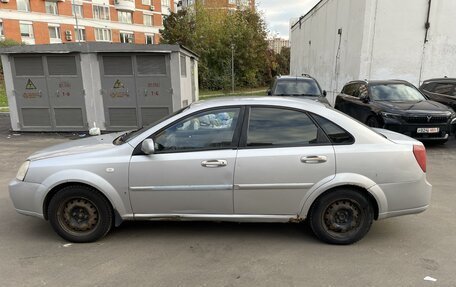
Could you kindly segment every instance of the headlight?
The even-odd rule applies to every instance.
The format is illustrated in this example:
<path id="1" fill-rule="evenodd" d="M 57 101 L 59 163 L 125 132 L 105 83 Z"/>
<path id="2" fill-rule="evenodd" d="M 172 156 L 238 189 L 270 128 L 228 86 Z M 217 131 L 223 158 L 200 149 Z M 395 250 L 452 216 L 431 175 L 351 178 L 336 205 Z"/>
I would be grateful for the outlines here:
<path id="1" fill-rule="evenodd" d="M 17 173 L 16 178 L 21 181 L 23 181 L 26 175 L 29 168 L 30 162 L 31 161 L 25 161 L 20 167 Z"/>
<path id="2" fill-rule="evenodd" d="M 381 112 L 382 117 L 386 118 L 390 118 L 399 119 L 401 118 L 401 115 L 392 113 L 385 112 Z"/>

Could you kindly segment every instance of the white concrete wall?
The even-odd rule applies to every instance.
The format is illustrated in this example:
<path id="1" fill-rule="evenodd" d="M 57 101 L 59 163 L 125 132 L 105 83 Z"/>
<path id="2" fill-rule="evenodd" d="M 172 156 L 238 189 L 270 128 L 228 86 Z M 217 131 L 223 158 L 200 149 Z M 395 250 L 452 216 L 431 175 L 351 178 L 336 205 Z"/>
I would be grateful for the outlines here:
<path id="1" fill-rule="evenodd" d="M 406 80 L 416 85 L 419 81 L 425 34 L 425 26 L 428 8 L 428 0 L 371 0 L 375 11 L 373 15 L 369 15 L 370 21 L 373 21 L 374 29 L 373 38 L 364 38 L 363 45 L 371 45 L 370 65 L 370 69 L 364 69 L 359 78 L 372 80 L 379 79 L 387 79 L 396 78 Z M 433 1 L 436 5 L 438 1 Z"/>
<path id="2" fill-rule="evenodd" d="M 370 0 L 322 0 L 314 10 L 301 20 L 301 29 L 299 23 L 291 30 L 291 62 L 290 73 L 293 75 L 300 75 L 304 73 L 310 74 L 318 80 L 322 88 L 328 91 L 328 99 L 332 103 L 335 96 L 341 89 L 345 82 L 358 78 L 360 69 L 359 62 L 361 55 L 361 50 L 363 37 L 364 17 L 366 5 Z M 338 35 L 338 28 L 342 28 L 342 36 Z"/>
<path id="3" fill-rule="evenodd" d="M 432 1 L 430 20 L 430 28 L 428 38 L 428 42 L 425 49 L 421 81 L 431 78 L 448 76 L 449 77 L 456 77 L 456 0 L 439 0 L 437 1 Z"/>
<path id="4" fill-rule="evenodd" d="M 301 21 L 301 30 L 297 24 L 291 31 L 291 74 L 309 73 L 318 79 L 323 89 L 329 90 L 330 103 L 346 82 L 358 79 L 404 79 L 418 86 L 423 80 L 434 77 L 456 77 L 456 16 L 456 0 L 437 0 L 432 1 L 428 42 L 424 43 L 426 29 L 425 29 L 429 0 L 322 0 L 318 6 Z M 342 39 L 339 53 L 338 48 L 339 37 L 337 34 L 337 28 L 342 28 Z"/>

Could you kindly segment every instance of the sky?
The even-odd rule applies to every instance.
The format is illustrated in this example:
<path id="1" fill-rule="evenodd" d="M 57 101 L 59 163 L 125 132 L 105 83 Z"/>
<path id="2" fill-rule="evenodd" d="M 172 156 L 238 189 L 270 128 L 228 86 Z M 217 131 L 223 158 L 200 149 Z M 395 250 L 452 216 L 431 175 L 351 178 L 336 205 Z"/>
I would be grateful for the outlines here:
<path id="1" fill-rule="evenodd" d="M 271 36 L 277 35 L 282 38 L 289 39 L 289 29 L 290 19 L 298 18 L 303 15 L 307 13 L 319 0 L 256 0 L 259 12 L 263 14 Z"/>

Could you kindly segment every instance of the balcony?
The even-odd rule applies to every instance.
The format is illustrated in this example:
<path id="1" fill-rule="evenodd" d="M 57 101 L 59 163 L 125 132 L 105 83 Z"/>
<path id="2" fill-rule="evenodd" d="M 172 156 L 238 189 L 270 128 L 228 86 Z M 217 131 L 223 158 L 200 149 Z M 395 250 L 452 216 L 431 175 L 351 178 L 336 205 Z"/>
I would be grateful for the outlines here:
<path id="1" fill-rule="evenodd" d="M 115 0 L 115 8 L 118 10 L 131 11 L 135 11 L 135 1 L 133 0 Z"/>

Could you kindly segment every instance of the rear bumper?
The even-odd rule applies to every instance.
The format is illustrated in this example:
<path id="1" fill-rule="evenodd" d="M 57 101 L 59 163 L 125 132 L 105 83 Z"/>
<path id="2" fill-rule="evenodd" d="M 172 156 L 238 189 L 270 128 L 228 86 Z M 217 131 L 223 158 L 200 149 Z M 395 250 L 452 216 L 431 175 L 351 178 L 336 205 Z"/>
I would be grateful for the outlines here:
<path id="1" fill-rule="evenodd" d="M 378 185 L 382 190 L 386 197 L 388 209 L 379 214 L 379 219 L 381 219 L 403 215 L 420 213 L 424 211 L 429 207 L 431 201 L 432 185 L 426 180 L 426 176 L 424 173 L 423 176 L 419 181 L 402 183 L 388 184 L 382 184 Z"/>

